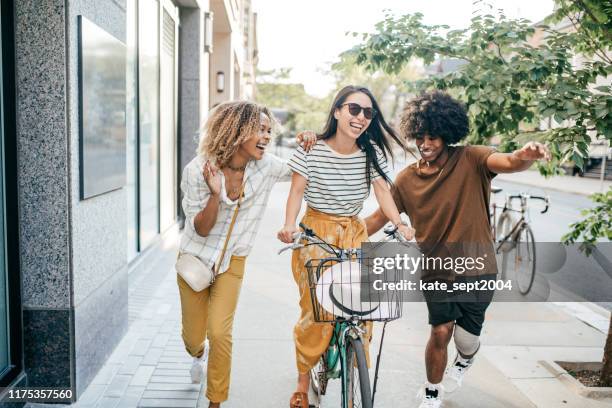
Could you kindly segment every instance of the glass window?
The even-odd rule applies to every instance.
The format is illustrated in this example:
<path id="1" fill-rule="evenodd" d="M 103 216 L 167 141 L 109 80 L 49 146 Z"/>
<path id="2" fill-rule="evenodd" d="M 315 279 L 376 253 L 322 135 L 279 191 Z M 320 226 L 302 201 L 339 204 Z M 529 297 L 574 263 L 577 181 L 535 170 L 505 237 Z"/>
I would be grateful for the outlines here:
<path id="1" fill-rule="evenodd" d="M 162 45 L 160 59 L 161 63 L 160 94 L 161 111 L 160 120 L 160 229 L 163 232 L 173 225 L 177 216 L 177 164 L 176 156 L 177 146 L 175 112 L 175 96 L 176 92 L 175 73 L 176 39 L 175 31 L 176 23 L 171 15 L 164 8 L 163 15 Z"/>
<path id="2" fill-rule="evenodd" d="M 135 258 L 138 252 L 138 240 L 137 233 L 138 229 L 137 208 L 137 154 L 137 133 L 138 129 L 137 124 L 138 117 L 137 112 L 137 62 L 136 47 L 137 25 L 136 2 L 132 1 L 127 1 L 127 46 L 126 75 L 126 124 L 127 128 L 126 147 L 127 160 L 126 183 L 127 207 L 127 250 L 128 262 Z"/>
<path id="3" fill-rule="evenodd" d="M 139 138 L 139 171 L 140 250 L 146 248 L 159 232 L 159 89 L 159 7 L 157 2 L 153 0 L 140 0 L 139 5 L 139 116 L 140 133 Z"/>
<path id="4" fill-rule="evenodd" d="M 10 361 L 9 357 L 10 353 L 9 344 L 9 333 L 8 324 L 9 320 L 8 309 L 8 293 L 6 259 L 6 247 L 5 204 L 4 149 L 4 99 L 2 69 L 2 64 L 0 64 L 0 164 L 0 374 L 4 372 L 9 366 Z M 2 54 L 0 51 L 0 63 L 2 62 Z"/>

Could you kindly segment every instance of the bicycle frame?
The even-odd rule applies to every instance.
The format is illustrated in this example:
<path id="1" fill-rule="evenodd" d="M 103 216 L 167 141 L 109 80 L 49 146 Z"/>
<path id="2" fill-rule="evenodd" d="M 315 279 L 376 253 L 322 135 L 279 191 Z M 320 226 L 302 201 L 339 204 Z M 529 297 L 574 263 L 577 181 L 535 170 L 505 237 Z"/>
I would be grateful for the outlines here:
<path id="1" fill-rule="evenodd" d="M 527 203 L 529 199 L 541 200 L 545 202 L 545 207 L 541 212 L 542 214 L 548 211 L 549 203 L 549 197 L 533 196 L 523 193 L 516 195 L 508 195 L 507 193 L 503 208 L 498 217 L 497 216 L 497 208 L 500 207 L 493 202 L 492 207 L 493 211 L 490 217 L 491 221 L 491 229 L 493 241 L 496 245 L 495 251 L 498 253 L 504 244 L 509 241 L 511 237 L 515 236 L 516 232 L 520 230 L 527 223 L 525 215 L 528 212 L 529 208 Z M 513 226 L 510 231 L 503 237 L 498 239 L 497 234 L 497 222 L 504 214 L 511 212 L 515 212 L 520 214 L 520 218 Z M 520 208 L 519 210 L 512 208 L 512 201 L 515 199 L 520 199 Z"/>

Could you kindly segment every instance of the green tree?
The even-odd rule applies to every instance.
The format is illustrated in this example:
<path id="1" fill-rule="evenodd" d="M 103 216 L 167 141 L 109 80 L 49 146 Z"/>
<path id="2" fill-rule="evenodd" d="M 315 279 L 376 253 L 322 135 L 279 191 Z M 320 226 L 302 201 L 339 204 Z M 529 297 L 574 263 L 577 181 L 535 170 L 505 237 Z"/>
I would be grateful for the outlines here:
<path id="1" fill-rule="evenodd" d="M 364 42 L 350 51 L 355 56 L 357 63 L 372 71 L 381 69 L 386 72 L 395 73 L 401 71 L 412 58 L 419 58 L 429 65 L 437 58 L 455 58 L 467 62 L 462 68 L 443 76 L 433 76 L 407 84 L 416 91 L 432 88 L 450 90 L 468 105 L 471 125 L 470 143 L 482 143 L 494 135 L 502 136 L 502 150 L 515 148 L 520 135 L 527 133 L 531 139 L 546 141 L 550 146 L 555 158 L 549 165 L 539 167 L 543 174 L 555 174 L 560 163 L 573 159 L 582 168 L 594 132 L 612 140 L 612 99 L 609 85 L 596 86 L 597 80 L 607 77 L 612 71 L 610 62 L 595 58 L 576 68 L 571 63 L 576 52 L 587 52 L 586 35 L 580 32 L 559 32 L 546 25 L 534 26 L 526 19 L 512 20 L 502 15 L 476 15 L 467 29 L 447 31 L 449 26 L 422 24 L 422 13 L 397 17 L 390 15 L 376 25 L 377 32 L 363 35 Z M 605 54 L 610 43 L 605 37 L 596 43 L 598 54 Z M 545 41 L 532 46 L 535 36 L 545 36 Z M 541 125 L 555 121 L 555 126 L 548 128 Z"/>
<path id="2" fill-rule="evenodd" d="M 326 98 L 318 98 L 308 94 L 305 90 L 303 84 L 289 82 L 291 68 L 282 68 L 278 70 L 264 71 L 258 72 L 257 78 L 257 84 L 256 101 L 270 108 L 286 109 L 289 113 L 289 117 L 284 129 L 290 133 L 305 129 L 319 130 L 325 121 L 328 102 Z"/>
<path id="3" fill-rule="evenodd" d="M 512 150 L 525 138 L 547 142 L 554 157 L 550 163 L 538 165 L 541 173 L 547 175 L 560 174 L 560 164 L 570 160 L 582 168 L 588 155 L 589 143 L 596 137 L 612 140 L 612 98 L 609 76 L 612 72 L 610 53 L 612 42 L 612 4 L 607 0 L 557 0 L 555 11 L 544 23 L 535 25 L 524 19 L 508 19 L 501 10 L 494 15 L 483 11 L 474 16 L 468 28 L 449 31 L 449 26 L 424 24 L 420 13 L 401 16 L 386 15 L 372 34 L 362 34 L 362 43 L 350 51 L 358 63 L 370 71 L 399 72 L 415 57 L 428 65 L 438 58 L 456 58 L 466 62 L 460 69 L 443 76 L 433 76 L 407 84 L 415 91 L 435 88 L 447 90 L 464 101 L 468 107 L 471 127 L 468 143 L 482 143 L 495 135 L 501 136 L 501 150 Z M 574 230 L 564 238 L 568 241 L 580 239 L 592 240 L 609 238 L 609 226 L 603 225 L 610 217 L 610 193 L 595 198 L 605 200 L 587 214 L 585 220 L 572 226 Z M 612 385 L 612 333 L 608 334 L 601 380 L 602 385 Z M 566 20 L 571 28 L 560 31 L 549 25 Z M 587 61 L 575 66 L 572 61 L 577 54 Z M 477 0 L 484 9 L 491 7 Z"/>

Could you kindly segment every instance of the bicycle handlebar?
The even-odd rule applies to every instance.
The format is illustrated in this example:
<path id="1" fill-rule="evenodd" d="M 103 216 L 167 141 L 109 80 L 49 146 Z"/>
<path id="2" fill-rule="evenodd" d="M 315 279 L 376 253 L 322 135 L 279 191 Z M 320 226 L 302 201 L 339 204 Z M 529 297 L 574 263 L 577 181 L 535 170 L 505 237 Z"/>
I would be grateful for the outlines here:
<path id="1" fill-rule="evenodd" d="M 511 201 L 515 199 L 522 199 L 522 198 L 538 200 L 544 201 L 545 205 L 544 209 L 539 213 L 543 214 L 548 211 L 550 202 L 550 198 L 547 196 L 539 196 L 524 194 L 517 194 L 515 195 L 510 195 L 508 196 Z"/>
<path id="2" fill-rule="evenodd" d="M 301 248 L 305 246 L 301 241 L 305 241 L 311 244 L 316 244 L 329 253 L 340 257 L 344 250 L 350 253 L 356 248 L 345 250 L 338 248 L 339 252 L 334 249 L 334 246 L 326 242 L 317 236 L 312 230 L 302 223 L 300 221 L 299 226 L 303 231 L 296 232 L 292 235 L 293 243 L 280 249 L 278 255 L 287 250 L 292 249 L 292 250 Z M 387 235 L 387 239 L 395 239 L 401 243 L 408 243 L 410 242 L 401 235 L 396 226 L 391 226 L 384 229 L 384 233 Z"/>

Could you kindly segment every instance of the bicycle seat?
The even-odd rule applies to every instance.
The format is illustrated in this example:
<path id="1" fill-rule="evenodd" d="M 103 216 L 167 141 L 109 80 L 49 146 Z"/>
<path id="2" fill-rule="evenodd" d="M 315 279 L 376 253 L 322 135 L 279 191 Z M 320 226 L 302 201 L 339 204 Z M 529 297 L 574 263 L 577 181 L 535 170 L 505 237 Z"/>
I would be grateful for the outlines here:
<path id="1" fill-rule="evenodd" d="M 491 188 L 491 192 L 494 194 L 496 194 L 502 191 L 503 191 L 503 189 L 498 187 L 492 186 Z"/>

